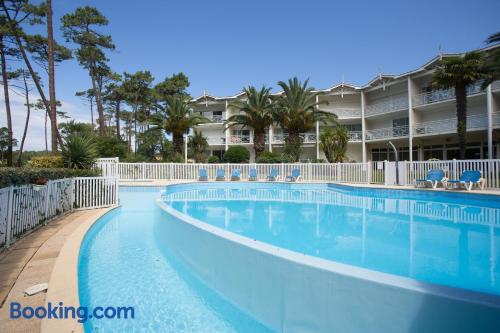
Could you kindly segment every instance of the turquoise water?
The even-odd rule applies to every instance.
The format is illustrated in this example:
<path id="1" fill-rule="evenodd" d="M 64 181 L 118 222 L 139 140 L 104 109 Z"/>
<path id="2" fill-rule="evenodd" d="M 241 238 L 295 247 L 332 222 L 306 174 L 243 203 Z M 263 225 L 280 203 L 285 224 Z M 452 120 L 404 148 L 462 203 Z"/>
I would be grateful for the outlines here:
<path id="1" fill-rule="evenodd" d="M 79 288 L 80 304 L 87 307 L 108 306 L 133 306 L 135 310 L 135 320 L 113 319 L 89 320 L 84 324 L 85 332 L 269 332 L 269 330 L 240 311 L 223 298 L 209 289 L 195 277 L 160 245 L 161 241 L 155 233 L 155 223 L 165 222 L 165 217 L 155 203 L 160 189 L 137 188 L 132 190 L 120 189 L 120 200 L 122 207 L 109 213 L 99 220 L 86 236 L 80 251 L 79 270 Z"/>
<path id="2" fill-rule="evenodd" d="M 349 190 L 344 187 L 322 185 L 251 183 L 205 183 L 169 186 L 161 198 L 165 203 L 182 213 L 223 229 L 254 239 L 309 255 L 347 264 L 439 284 L 500 295 L 500 204 L 498 197 L 462 195 L 414 191 L 396 191 L 359 189 Z M 161 188 L 121 188 L 120 194 L 121 207 L 102 217 L 87 234 L 81 248 L 79 262 L 79 293 L 81 305 L 92 307 L 101 306 L 134 306 L 136 318 L 132 320 L 91 320 L 85 323 L 85 332 L 270 332 L 267 328 L 241 311 L 229 301 L 209 288 L 193 274 L 183 262 L 171 254 L 158 226 L 169 222 L 169 217 L 155 203 Z"/>
<path id="3" fill-rule="evenodd" d="M 214 226 L 257 240 L 301 253 L 347 264 L 439 284 L 500 295 L 500 201 L 497 196 L 475 196 L 470 194 L 444 193 L 434 193 L 418 191 L 399 191 L 360 189 L 351 190 L 341 186 L 327 187 L 323 185 L 279 187 L 273 184 L 221 184 L 180 185 L 169 187 L 163 197 L 164 201 L 178 211 Z"/>

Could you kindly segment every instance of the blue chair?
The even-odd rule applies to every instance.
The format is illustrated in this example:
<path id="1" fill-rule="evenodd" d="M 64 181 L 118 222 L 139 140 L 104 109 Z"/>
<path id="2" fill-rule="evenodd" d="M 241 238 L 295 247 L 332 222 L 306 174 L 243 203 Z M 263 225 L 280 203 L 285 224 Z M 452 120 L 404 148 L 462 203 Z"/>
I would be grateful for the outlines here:
<path id="1" fill-rule="evenodd" d="M 473 185 L 478 185 L 483 191 L 485 181 L 482 177 L 482 175 L 481 171 L 473 170 L 465 170 L 467 171 L 463 171 L 463 172 L 458 180 L 448 180 L 447 184 L 456 184 L 457 189 L 458 188 L 462 185 L 464 186 L 467 191 L 469 191 L 472 189 Z"/>
<path id="2" fill-rule="evenodd" d="M 257 169 L 253 168 L 251 170 L 250 168 L 249 175 L 249 179 L 247 180 L 252 181 L 257 181 L 258 177 Z"/>
<path id="3" fill-rule="evenodd" d="M 208 174 L 206 169 L 200 169 L 199 172 L 199 181 L 208 181 Z"/>
<path id="4" fill-rule="evenodd" d="M 268 181 L 277 181 L 279 178 L 279 174 L 278 169 L 271 169 L 269 174 L 267 178 Z"/>
<path id="5" fill-rule="evenodd" d="M 291 175 L 286 177 L 286 181 L 295 182 L 299 180 L 300 180 L 301 176 L 300 169 L 296 168 L 294 170 L 293 168 Z"/>
<path id="6" fill-rule="evenodd" d="M 447 180 L 445 176 L 445 172 L 442 170 L 435 169 L 433 170 L 429 170 L 429 171 L 426 178 L 424 179 L 417 179 L 415 185 L 417 188 L 421 185 L 425 185 L 430 184 L 433 189 L 436 189 L 440 182 L 443 186 L 444 188 Z"/>
<path id="7" fill-rule="evenodd" d="M 233 169 L 231 175 L 231 181 L 238 181 L 242 178 L 240 178 L 241 172 L 239 169 Z"/>
<path id="8" fill-rule="evenodd" d="M 223 169 L 217 169 L 216 176 L 216 181 L 224 181 L 225 179 L 225 170 Z"/>

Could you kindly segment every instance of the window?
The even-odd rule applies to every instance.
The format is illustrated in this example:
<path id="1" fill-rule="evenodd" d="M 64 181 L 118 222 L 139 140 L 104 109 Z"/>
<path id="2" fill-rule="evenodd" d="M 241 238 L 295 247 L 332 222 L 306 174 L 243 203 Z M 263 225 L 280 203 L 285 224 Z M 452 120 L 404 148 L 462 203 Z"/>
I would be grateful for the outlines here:
<path id="1" fill-rule="evenodd" d="M 223 150 L 213 150 L 212 152 L 212 156 L 216 156 L 220 159 L 218 160 L 222 160 L 223 156 L 225 151 Z"/>
<path id="2" fill-rule="evenodd" d="M 361 131 L 362 129 L 362 128 L 361 124 L 345 124 L 344 126 L 346 127 L 349 132 L 356 131 Z"/>

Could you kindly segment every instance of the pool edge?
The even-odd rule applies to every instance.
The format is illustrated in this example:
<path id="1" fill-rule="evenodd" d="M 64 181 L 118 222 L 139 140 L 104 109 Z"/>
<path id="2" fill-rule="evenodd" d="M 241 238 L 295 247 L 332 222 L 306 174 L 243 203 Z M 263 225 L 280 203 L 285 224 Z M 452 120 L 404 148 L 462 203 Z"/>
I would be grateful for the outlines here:
<path id="1" fill-rule="evenodd" d="M 77 227 L 66 239 L 60 251 L 51 274 L 49 281 L 49 286 L 45 300 L 45 306 L 47 307 L 48 303 L 55 304 L 62 302 L 66 306 L 72 306 L 76 308 L 80 306 L 79 300 L 78 275 L 78 265 L 80 248 L 85 236 L 90 229 L 100 218 L 119 207 L 120 206 L 115 206 L 97 210 Z M 83 323 L 79 323 L 77 319 L 52 319 L 44 318 L 41 323 L 40 333 L 65 332 L 84 333 Z"/>

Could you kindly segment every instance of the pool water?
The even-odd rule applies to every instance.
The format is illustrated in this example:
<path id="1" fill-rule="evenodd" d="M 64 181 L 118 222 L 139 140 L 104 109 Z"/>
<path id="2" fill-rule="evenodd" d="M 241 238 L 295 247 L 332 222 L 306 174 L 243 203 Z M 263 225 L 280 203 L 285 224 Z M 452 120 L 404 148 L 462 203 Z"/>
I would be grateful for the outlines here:
<path id="1" fill-rule="evenodd" d="M 84 325 L 85 332 L 271 332 L 266 327 L 254 320 L 207 287 L 161 246 L 161 241 L 155 233 L 155 223 L 165 223 L 165 217 L 155 203 L 160 188 L 137 188 L 131 189 L 121 188 L 120 193 L 121 207 L 107 214 L 94 225 L 86 236 L 80 250 L 79 267 L 79 290 L 80 304 L 87 307 L 108 306 L 133 306 L 135 311 L 135 320 L 115 319 L 88 320 Z"/>
<path id="2" fill-rule="evenodd" d="M 293 185 L 233 183 L 179 185 L 168 187 L 163 196 L 163 201 L 176 210 L 198 220 L 243 236 L 297 252 L 333 261 L 438 284 L 500 295 L 500 200 L 495 196 L 449 193 L 434 193 L 418 191 L 397 191 L 348 188 L 344 186 L 310 185 Z"/>

